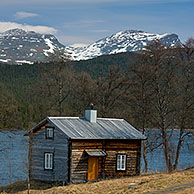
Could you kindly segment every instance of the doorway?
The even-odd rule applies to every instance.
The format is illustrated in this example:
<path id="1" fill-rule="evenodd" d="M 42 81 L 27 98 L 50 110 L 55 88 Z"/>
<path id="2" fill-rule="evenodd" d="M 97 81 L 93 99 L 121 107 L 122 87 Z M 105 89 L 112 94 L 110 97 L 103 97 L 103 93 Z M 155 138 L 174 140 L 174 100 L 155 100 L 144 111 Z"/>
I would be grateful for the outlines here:
<path id="1" fill-rule="evenodd" d="M 96 157 L 88 157 L 88 180 L 97 180 L 98 178 L 98 159 L 100 158 Z"/>

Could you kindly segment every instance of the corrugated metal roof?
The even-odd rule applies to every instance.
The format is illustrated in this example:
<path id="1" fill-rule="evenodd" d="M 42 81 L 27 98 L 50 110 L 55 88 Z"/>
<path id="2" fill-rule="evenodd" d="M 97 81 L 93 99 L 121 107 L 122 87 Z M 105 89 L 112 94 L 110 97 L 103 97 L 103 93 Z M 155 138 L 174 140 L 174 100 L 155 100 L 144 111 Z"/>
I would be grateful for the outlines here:
<path id="1" fill-rule="evenodd" d="M 113 119 L 97 118 L 97 119 L 96 123 L 92 123 L 88 121 L 84 118 L 72 117 L 48 117 L 46 121 L 50 122 L 59 129 L 68 137 L 72 139 L 146 139 L 146 138 L 141 132 L 136 129 L 126 121 L 122 119 Z"/>

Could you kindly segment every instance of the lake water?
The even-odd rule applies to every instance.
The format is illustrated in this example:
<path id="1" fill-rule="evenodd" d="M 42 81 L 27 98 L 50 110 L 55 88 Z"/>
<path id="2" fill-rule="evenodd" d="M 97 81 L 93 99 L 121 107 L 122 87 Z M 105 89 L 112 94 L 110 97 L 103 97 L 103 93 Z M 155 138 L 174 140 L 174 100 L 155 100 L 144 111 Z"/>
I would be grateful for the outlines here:
<path id="1" fill-rule="evenodd" d="M 6 185 L 10 183 L 10 182 L 14 182 L 18 180 L 26 180 L 27 169 L 28 147 L 28 137 L 24 136 L 25 131 L 12 131 L 4 130 L 0 132 L 0 185 Z M 181 151 L 179 164 L 177 168 L 182 169 L 188 168 L 194 166 L 194 144 L 192 138 L 186 138 Z M 148 159 L 149 171 L 156 172 L 160 172 L 165 171 L 165 162 L 163 154 L 162 147 L 147 154 Z M 157 137 L 158 131 L 156 130 L 150 130 L 149 133 L 148 139 L 150 142 L 153 141 L 153 137 Z M 172 147 L 174 146 L 177 139 L 177 131 L 174 131 L 172 135 L 171 146 Z M 161 141 L 157 138 L 157 142 L 154 140 L 157 145 Z"/>
<path id="2" fill-rule="evenodd" d="M 184 169 L 189 168 L 194 166 L 194 131 L 189 131 L 190 135 L 186 136 L 183 142 L 181 150 L 180 155 L 178 166 L 178 169 Z M 148 170 L 154 172 L 164 172 L 166 169 L 165 163 L 164 154 L 162 147 L 160 147 L 152 151 L 149 152 L 149 148 L 148 151 L 147 157 L 148 161 Z M 161 138 L 160 131 L 158 130 L 148 130 L 147 134 L 146 135 L 148 138 L 148 142 L 154 142 L 154 145 L 150 146 L 153 148 L 161 143 Z M 170 147 L 172 151 L 172 157 L 174 152 L 176 152 L 176 148 L 178 139 L 179 131 L 177 130 L 171 130 L 169 131 L 168 131 L 170 138 Z M 144 161 L 143 163 L 143 170 L 144 168 Z"/>
<path id="3" fill-rule="evenodd" d="M 24 136 L 24 131 L 14 131 L 2 130 L 4 131 L 0 131 L 0 185 L 6 185 L 12 182 L 14 182 L 18 180 L 24 180 L 26 179 L 27 169 L 28 147 L 28 137 Z"/>

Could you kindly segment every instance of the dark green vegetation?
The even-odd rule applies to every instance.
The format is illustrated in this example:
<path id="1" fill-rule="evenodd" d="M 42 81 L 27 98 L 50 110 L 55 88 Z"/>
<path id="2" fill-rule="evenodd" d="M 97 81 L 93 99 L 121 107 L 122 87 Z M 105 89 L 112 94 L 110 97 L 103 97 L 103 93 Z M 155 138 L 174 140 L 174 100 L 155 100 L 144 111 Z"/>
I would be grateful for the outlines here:
<path id="1" fill-rule="evenodd" d="M 21 66 L 0 65 L 0 91 L 1 89 L 0 98 L 0 128 L 29 129 L 31 126 L 47 116 L 55 115 L 56 117 L 59 113 L 57 106 L 59 96 L 57 96 L 61 91 L 60 98 L 64 98 L 61 103 L 62 109 L 59 115 L 67 116 L 76 115 L 82 116 L 87 105 L 97 100 L 95 99 L 88 99 L 87 95 L 93 95 L 95 88 L 90 88 L 99 77 L 105 79 L 105 75 L 109 74 L 109 70 L 116 67 L 124 72 L 129 62 L 134 63 L 135 58 L 133 53 L 124 53 L 122 54 L 107 56 L 103 56 L 92 60 L 76 62 L 69 62 L 65 64 L 58 63 L 40 64 L 35 64 L 33 65 L 25 64 Z M 84 90 L 85 96 L 82 95 L 80 90 Z M 60 84 L 58 78 L 60 78 L 62 86 Z M 77 107 L 77 103 L 79 103 L 81 107 Z M 85 101 L 82 103 L 83 97 Z M 63 87 L 60 90 L 59 86 Z M 79 95 L 80 99 L 76 96 Z M 97 108 L 98 104 L 94 107 Z M 89 87 L 87 88 L 81 88 L 83 87 Z M 110 113 L 109 116 L 113 116 Z M 101 93 L 98 89 L 99 94 Z"/>

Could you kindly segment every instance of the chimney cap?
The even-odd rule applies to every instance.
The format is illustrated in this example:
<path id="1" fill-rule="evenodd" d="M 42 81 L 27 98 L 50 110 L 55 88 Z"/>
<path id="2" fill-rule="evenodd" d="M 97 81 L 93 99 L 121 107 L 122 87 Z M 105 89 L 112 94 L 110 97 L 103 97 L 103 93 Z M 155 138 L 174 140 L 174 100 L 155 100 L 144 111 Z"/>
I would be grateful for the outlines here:
<path id="1" fill-rule="evenodd" d="M 90 109 L 93 110 L 94 108 L 94 104 L 92 103 L 90 103 Z"/>

